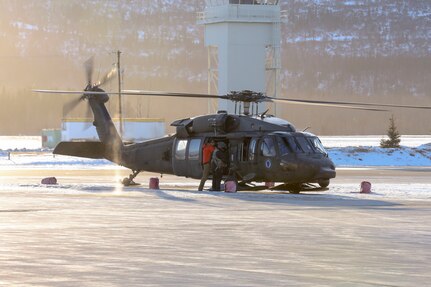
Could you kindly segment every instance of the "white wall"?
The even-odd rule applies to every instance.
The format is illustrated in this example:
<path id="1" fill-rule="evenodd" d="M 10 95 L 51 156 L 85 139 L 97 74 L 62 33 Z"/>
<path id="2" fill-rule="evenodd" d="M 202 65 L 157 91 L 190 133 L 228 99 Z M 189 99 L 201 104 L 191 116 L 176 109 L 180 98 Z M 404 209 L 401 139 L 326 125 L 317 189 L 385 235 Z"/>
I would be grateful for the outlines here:
<path id="1" fill-rule="evenodd" d="M 266 92 L 266 47 L 273 44 L 278 35 L 274 35 L 274 23 L 280 20 L 280 8 L 276 5 L 226 5 L 224 6 L 214 6 L 206 7 L 204 19 L 200 23 L 205 24 L 205 46 L 218 46 L 218 88 L 219 94 L 226 94 L 232 91 L 251 90 L 257 92 Z M 219 109 L 226 110 L 232 114 L 234 111 L 234 103 L 224 100 L 220 100 L 219 105 Z M 262 104 L 258 110 L 263 110 Z"/>
<path id="2" fill-rule="evenodd" d="M 157 119 L 127 119 L 123 121 L 123 140 L 137 142 L 164 136 L 165 134 L 165 124 L 163 120 Z M 73 121 L 74 120 L 63 121 L 62 136 L 62 141 L 83 140 L 91 140 L 98 141 L 99 139 L 97 135 L 96 129 L 90 121 L 79 120 Z M 114 119 L 114 124 L 119 132 L 119 121 Z"/>

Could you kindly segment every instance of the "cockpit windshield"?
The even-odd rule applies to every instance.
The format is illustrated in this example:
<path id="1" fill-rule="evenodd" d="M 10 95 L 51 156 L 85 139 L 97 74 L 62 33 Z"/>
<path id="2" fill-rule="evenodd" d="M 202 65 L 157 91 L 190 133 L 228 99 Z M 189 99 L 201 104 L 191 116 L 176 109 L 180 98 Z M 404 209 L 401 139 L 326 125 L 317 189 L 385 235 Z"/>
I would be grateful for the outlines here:
<path id="1" fill-rule="evenodd" d="M 304 137 L 299 137 L 301 136 L 297 137 L 296 138 L 297 142 L 298 142 L 302 149 L 305 153 L 313 153 L 314 151 L 312 147 L 310 142 Z"/>
<path id="2" fill-rule="evenodd" d="M 285 155 L 289 153 L 319 153 L 327 155 L 327 153 L 319 139 L 317 137 L 301 136 L 290 136 L 284 135 L 277 137 L 277 142 L 280 153 L 281 156 Z"/>

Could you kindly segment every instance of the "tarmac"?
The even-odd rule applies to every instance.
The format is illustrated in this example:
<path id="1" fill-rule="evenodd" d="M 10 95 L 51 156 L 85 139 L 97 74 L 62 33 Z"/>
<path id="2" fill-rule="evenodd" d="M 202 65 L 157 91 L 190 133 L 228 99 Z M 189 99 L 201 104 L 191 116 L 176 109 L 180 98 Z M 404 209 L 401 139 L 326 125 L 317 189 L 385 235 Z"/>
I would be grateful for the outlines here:
<path id="1" fill-rule="evenodd" d="M 277 193 L 266 191 L 229 194 L 217 192 L 196 192 L 198 181 L 170 176 L 161 177 L 160 190 L 148 189 L 148 178 L 159 175 L 145 173 L 137 178 L 144 185 L 124 188 L 117 183 L 120 178 L 127 175 L 127 170 L 50 170 L 32 169 L 2 170 L 0 176 L 0 286 L 427 286 L 431 280 L 431 169 L 393 169 L 389 168 L 365 169 L 340 169 L 328 192 L 299 194 Z M 402 188 L 422 189 L 430 194 L 419 198 L 392 197 L 385 194 L 359 195 L 354 188 L 363 179 L 367 179 L 387 190 L 395 186 L 393 181 L 402 183 Z M 60 184 L 52 186 L 40 185 L 40 179 L 45 176 L 56 176 Z"/>

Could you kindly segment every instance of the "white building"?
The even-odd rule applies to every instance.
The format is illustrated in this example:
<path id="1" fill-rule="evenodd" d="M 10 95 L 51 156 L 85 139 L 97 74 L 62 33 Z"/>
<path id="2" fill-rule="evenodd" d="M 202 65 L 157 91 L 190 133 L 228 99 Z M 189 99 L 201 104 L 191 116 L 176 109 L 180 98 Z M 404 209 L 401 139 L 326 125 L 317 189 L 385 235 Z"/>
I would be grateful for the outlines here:
<path id="1" fill-rule="evenodd" d="M 165 135 L 165 123 L 163 119 L 153 118 L 123 118 L 123 133 L 122 137 L 124 141 L 138 142 L 158 137 L 161 137 Z M 95 141 L 99 140 L 96 129 L 93 125 L 93 119 L 77 119 L 63 119 L 62 125 L 61 138 L 62 141 L 84 140 Z M 114 118 L 113 120 L 118 132 L 119 130 L 119 119 Z"/>

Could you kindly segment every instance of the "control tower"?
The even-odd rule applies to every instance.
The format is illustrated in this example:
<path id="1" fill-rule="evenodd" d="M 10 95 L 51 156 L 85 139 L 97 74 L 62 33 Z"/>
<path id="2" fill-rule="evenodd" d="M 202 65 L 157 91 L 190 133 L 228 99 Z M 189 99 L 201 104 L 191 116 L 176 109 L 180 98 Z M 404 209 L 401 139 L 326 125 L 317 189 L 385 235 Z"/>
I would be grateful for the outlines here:
<path id="1" fill-rule="evenodd" d="M 279 0 L 206 0 L 206 6 L 204 11 L 198 14 L 198 24 L 205 24 L 205 45 L 208 49 L 208 92 L 212 94 L 226 94 L 233 91 L 251 90 L 255 92 L 263 92 L 270 96 L 277 97 L 280 89 L 279 76 L 281 67 L 280 50 L 280 22 L 285 18 L 280 9 Z M 235 104 L 225 100 L 219 100 L 218 109 L 227 111 L 231 113 L 235 112 Z M 263 113 L 265 107 L 260 103 L 258 110 Z"/>

